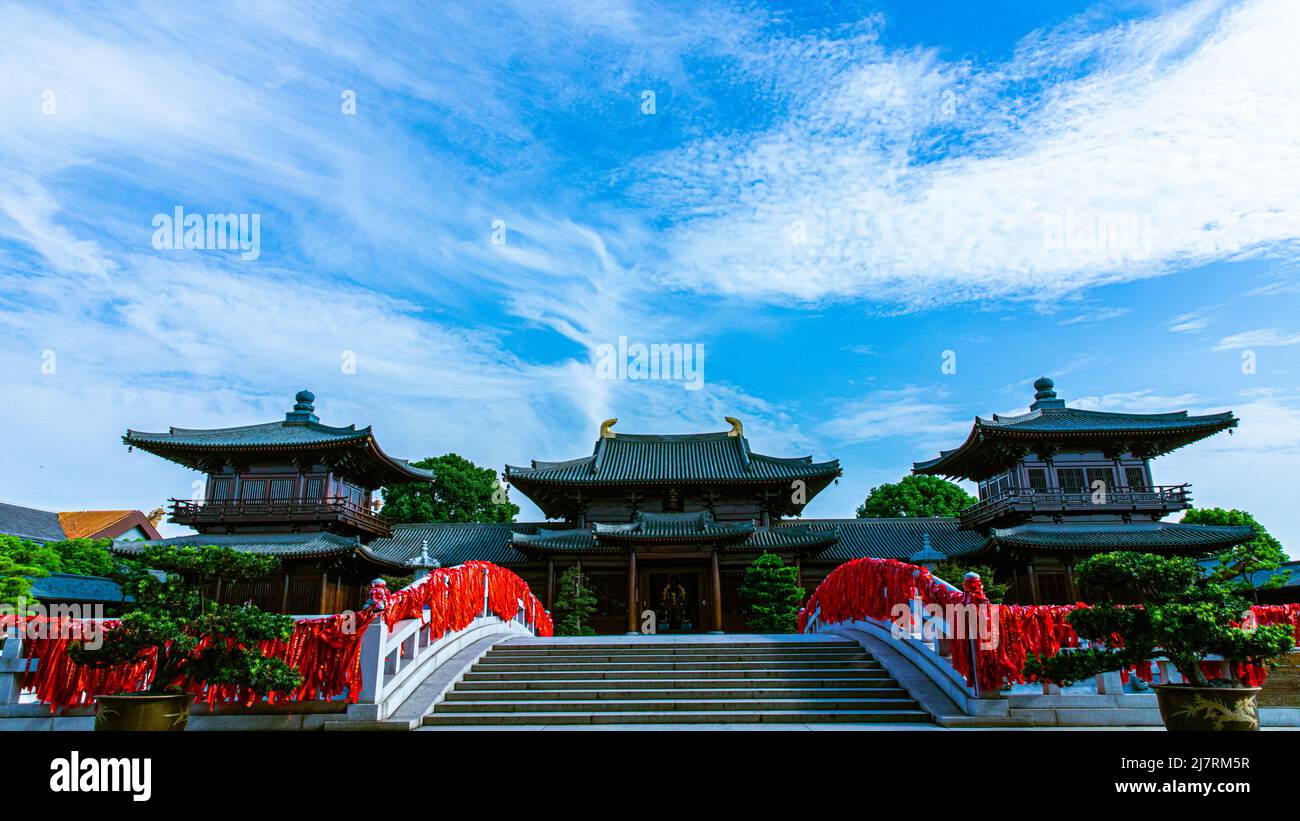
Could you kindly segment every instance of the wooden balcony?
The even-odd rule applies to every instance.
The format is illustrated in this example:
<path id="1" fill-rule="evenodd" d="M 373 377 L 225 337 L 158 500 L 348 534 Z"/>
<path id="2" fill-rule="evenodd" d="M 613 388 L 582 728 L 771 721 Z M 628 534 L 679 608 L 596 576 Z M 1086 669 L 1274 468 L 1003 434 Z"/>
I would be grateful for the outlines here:
<path id="1" fill-rule="evenodd" d="M 195 528 L 201 532 L 229 528 L 243 529 L 258 526 L 279 526 L 292 525 L 337 530 L 342 526 L 380 537 L 391 536 L 391 528 L 387 521 L 344 497 L 316 499 L 248 500 L 199 501 L 171 499 L 170 522 Z"/>
<path id="2" fill-rule="evenodd" d="M 1064 515 L 1111 514 L 1140 514 L 1158 517 L 1188 508 L 1191 501 L 1190 484 L 1172 486 L 1159 486 L 1148 488 L 1134 488 L 1124 487 L 1107 490 L 1104 494 L 1086 490 L 1012 488 L 992 497 L 984 499 L 960 512 L 962 527 L 972 528 L 990 524 L 1006 518 L 1026 517 L 1035 514 Z"/>

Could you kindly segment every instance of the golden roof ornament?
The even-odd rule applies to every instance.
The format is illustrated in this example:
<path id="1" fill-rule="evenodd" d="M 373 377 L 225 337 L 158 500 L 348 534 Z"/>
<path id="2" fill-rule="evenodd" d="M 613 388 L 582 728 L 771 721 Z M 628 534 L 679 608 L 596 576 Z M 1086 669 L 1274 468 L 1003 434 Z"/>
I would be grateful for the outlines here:
<path id="1" fill-rule="evenodd" d="M 600 438 L 615 438 L 616 434 L 610 429 L 616 424 L 618 420 L 617 418 L 610 418 L 601 423 L 600 428 Z"/>
<path id="2" fill-rule="evenodd" d="M 727 416 L 723 419 L 731 424 L 732 428 L 728 433 L 729 436 L 739 437 L 743 437 L 743 424 L 738 418 Z"/>

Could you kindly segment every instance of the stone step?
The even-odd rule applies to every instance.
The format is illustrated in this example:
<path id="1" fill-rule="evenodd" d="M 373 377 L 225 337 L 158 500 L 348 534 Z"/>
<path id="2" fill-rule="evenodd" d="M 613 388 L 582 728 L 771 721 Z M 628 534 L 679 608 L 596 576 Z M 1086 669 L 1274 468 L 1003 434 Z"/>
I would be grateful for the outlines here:
<path id="1" fill-rule="evenodd" d="M 719 649 L 742 649 L 754 651 L 771 650 L 779 652 L 791 649 L 860 649 L 856 643 L 848 640 L 807 640 L 754 642 L 740 641 L 716 641 L 686 642 L 674 640 L 656 640 L 652 637 L 637 638 L 622 642 L 580 641 L 545 641 L 511 642 L 499 644 L 493 649 L 523 652 L 539 652 L 583 650 L 594 650 L 598 652 L 682 652 L 707 651 Z"/>
<path id="2" fill-rule="evenodd" d="M 555 670 L 545 668 L 529 671 L 511 670 L 484 670 L 472 669 L 464 674 L 463 681 L 484 681 L 570 680 L 569 681 L 650 679 L 676 679 L 696 677 L 702 679 L 769 679 L 775 677 L 788 679 L 793 678 L 863 678 L 888 679 L 888 674 L 882 667 L 837 669 L 803 668 L 776 671 L 769 669 L 725 670 L 712 671 L 664 670 Z"/>
<path id="3" fill-rule="evenodd" d="M 553 701 L 660 701 L 672 699 L 721 700 L 825 699 L 909 699 L 906 691 L 900 687 L 856 687 L 844 688 L 822 687 L 761 687 L 752 689 L 724 688 L 683 688 L 666 689 L 624 688 L 594 689 L 522 689 L 500 690 L 453 690 L 446 695 L 446 702 Z"/>
<path id="4" fill-rule="evenodd" d="M 877 710 L 916 709 L 916 702 L 910 699 L 778 699 L 758 700 L 717 698 L 708 700 L 650 699 L 627 700 L 471 701 L 444 702 L 438 705 L 434 714 L 462 713 L 534 712 L 594 712 L 686 711 L 691 712 L 714 711 L 788 711 Z"/>
<path id="5" fill-rule="evenodd" d="M 629 661 L 532 663 L 498 662 L 484 659 L 476 663 L 471 669 L 476 672 L 538 672 L 545 671 L 566 672 L 670 671 L 756 671 L 760 670 L 775 671 L 816 668 L 823 670 L 866 669 L 880 669 L 879 662 L 870 659 L 807 662 L 797 661 L 728 661 L 700 662 L 690 661 L 646 662 Z"/>
<path id="6" fill-rule="evenodd" d="M 717 652 L 694 654 L 547 654 L 540 658 L 534 653 L 515 654 L 492 651 L 482 657 L 482 662 L 512 664 L 546 664 L 592 662 L 607 663 L 612 662 L 659 663 L 725 661 L 750 661 L 764 663 L 783 661 L 858 661 L 870 658 L 859 652 L 846 651 L 834 652 L 763 654 Z"/>
<path id="7" fill-rule="evenodd" d="M 739 654 L 766 657 L 792 654 L 797 655 L 825 653 L 864 655 L 863 651 L 850 644 L 822 646 L 775 646 L 761 647 L 757 646 L 735 647 L 723 645 L 702 645 L 695 647 L 665 646 L 620 648 L 616 647 L 592 647 L 572 646 L 550 647 L 542 649 L 504 646 L 499 645 L 490 651 L 494 655 L 503 655 L 538 658 L 575 655 L 612 655 L 629 656 L 652 655 L 694 656 L 720 654 L 734 655 Z"/>
<path id="8" fill-rule="evenodd" d="M 628 678 L 567 680 L 547 677 L 537 678 L 508 677 L 501 680 L 477 681 L 460 681 L 451 693 L 474 692 L 541 690 L 545 691 L 574 690 L 602 691 L 611 690 L 710 689 L 737 689 L 752 688 L 769 689 L 792 688 L 816 690 L 835 688 L 849 688 L 877 690 L 896 686 L 893 680 L 882 673 L 878 677 L 801 678 L 679 678 L 657 679 Z"/>
<path id="9" fill-rule="evenodd" d="M 795 724 L 814 723 L 900 723 L 931 724 L 929 713 L 918 709 L 883 710 L 724 710 L 714 711 L 654 710 L 634 712 L 548 712 L 434 713 L 424 717 L 423 724 L 428 727 L 490 725 L 579 725 L 590 724 L 623 725 L 660 723 L 675 724 L 718 724 L 751 723 Z"/>

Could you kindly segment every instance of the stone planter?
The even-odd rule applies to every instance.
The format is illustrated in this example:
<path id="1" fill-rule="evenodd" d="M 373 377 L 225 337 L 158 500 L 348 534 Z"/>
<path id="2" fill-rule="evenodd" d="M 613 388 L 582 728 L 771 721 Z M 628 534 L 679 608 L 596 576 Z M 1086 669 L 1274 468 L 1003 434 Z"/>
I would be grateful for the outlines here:
<path id="1" fill-rule="evenodd" d="M 1255 687 L 1205 687 L 1174 684 L 1153 686 L 1162 719 L 1167 730 L 1216 731 L 1257 731 L 1259 727 L 1256 697 L 1261 688 Z"/>
<path id="2" fill-rule="evenodd" d="M 189 716 L 191 697 L 187 694 L 161 694 L 140 693 L 96 697 L 97 706 L 94 729 L 98 731 L 182 731 L 186 728 Z"/>

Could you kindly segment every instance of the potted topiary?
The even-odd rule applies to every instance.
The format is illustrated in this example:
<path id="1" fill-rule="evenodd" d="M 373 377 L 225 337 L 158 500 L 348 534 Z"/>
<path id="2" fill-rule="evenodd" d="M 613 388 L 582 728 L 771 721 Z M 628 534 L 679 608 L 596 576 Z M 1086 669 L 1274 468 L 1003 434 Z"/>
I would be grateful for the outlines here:
<path id="1" fill-rule="evenodd" d="M 94 650 L 76 643 L 69 652 L 75 662 L 97 667 L 156 661 L 146 691 L 97 696 L 95 730 L 183 730 L 187 724 L 192 694 L 182 689 L 185 682 L 238 686 L 252 693 L 290 690 L 300 683 L 299 675 L 282 661 L 264 656 L 258 642 L 271 639 L 289 639 L 294 627 L 290 616 L 267 613 L 249 604 L 216 604 L 201 597 L 200 586 L 206 579 L 219 578 L 225 583 L 250 580 L 273 572 L 280 562 L 273 557 L 256 556 L 224 547 L 154 546 L 146 548 L 139 563 L 120 571 L 117 576 L 124 589 L 135 597 L 118 626 L 103 633 L 101 646 Z"/>
<path id="2" fill-rule="evenodd" d="M 1095 604 L 1071 612 L 1066 618 L 1079 637 L 1091 642 L 1090 648 L 1028 658 L 1025 670 L 1042 680 L 1064 685 L 1104 672 L 1119 670 L 1163 655 L 1183 676 L 1185 683 L 1154 686 L 1163 723 L 1169 730 L 1258 730 L 1256 696 L 1260 688 L 1243 686 L 1236 680 L 1209 680 L 1201 666 L 1207 656 L 1216 655 L 1233 665 L 1241 663 L 1268 664 L 1289 652 L 1294 644 L 1290 625 L 1253 627 L 1248 619 L 1249 603 L 1223 583 L 1205 574 L 1197 562 L 1187 558 L 1123 552 L 1096 555 L 1078 564 L 1076 574 L 1086 596 Z M 1126 597 L 1141 604 L 1122 604 L 1116 600 Z"/>

